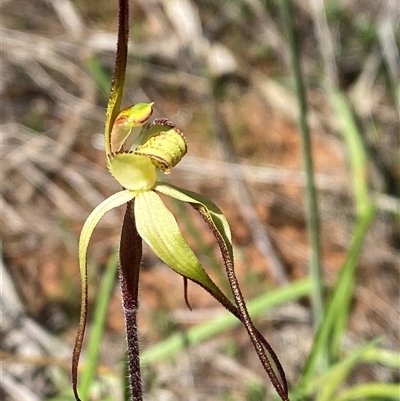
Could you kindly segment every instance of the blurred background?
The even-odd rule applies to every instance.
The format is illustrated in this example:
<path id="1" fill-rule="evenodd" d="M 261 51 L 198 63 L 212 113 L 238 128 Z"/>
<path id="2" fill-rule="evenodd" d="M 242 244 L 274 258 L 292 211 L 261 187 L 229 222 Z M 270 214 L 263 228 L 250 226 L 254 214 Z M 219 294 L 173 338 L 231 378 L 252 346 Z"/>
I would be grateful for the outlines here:
<path id="1" fill-rule="evenodd" d="M 120 188 L 106 170 L 103 147 L 103 125 L 116 48 L 117 1 L 51 0 L 1 0 L 1 243 L 2 254 L 0 399 L 12 401 L 70 400 L 70 357 L 79 317 L 80 289 L 77 250 L 79 231 L 93 207 Z M 309 252 L 301 139 L 297 126 L 299 111 L 281 8 L 279 0 L 136 0 L 131 2 L 131 32 L 124 106 L 154 100 L 156 117 L 166 117 L 176 123 L 188 139 L 189 153 L 167 178 L 171 183 L 207 195 L 222 209 L 232 227 L 237 273 L 247 300 L 268 294 L 309 275 Z M 321 231 L 320 235 L 323 275 L 328 287 L 334 286 L 350 251 L 356 223 L 367 201 L 376 203 L 378 209 L 365 236 L 361 254 L 353 256 L 355 280 L 341 354 L 380 337 L 379 349 L 392 352 L 399 351 L 399 257 L 400 251 L 399 150 L 399 3 L 395 0 L 293 0 L 293 19 L 306 86 Z M 143 370 L 146 400 L 263 400 L 274 395 L 243 328 L 236 326 L 146 365 Z M 141 278 L 139 329 L 143 351 L 173 335 L 203 324 L 222 312 L 220 308 L 200 287 L 188 286 L 192 313 L 184 304 L 182 279 L 166 267 L 145 246 Z M 313 342 L 314 333 L 310 297 L 306 296 L 279 304 L 256 317 L 256 324 L 271 343 L 286 370 L 290 386 L 294 389 Z M 101 353 L 89 400 L 123 400 L 123 361 L 126 345 L 119 287 L 115 279 L 99 346 Z M 95 307 L 104 274 L 114 266 L 124 207 L 108 212 L 95 231 L 89 250 L 90 319 Z M 213 237 L 199 217 L 190 210 L 168 202 L 186 237 L 212 276 L 225 288 L 223 269 Z M 341 389 L 362 383 L 399 383 L 399 367 L 363 362 L 349 370 L 339 384 Z M 317 390 L 306 399 L 319 399 Z"/>

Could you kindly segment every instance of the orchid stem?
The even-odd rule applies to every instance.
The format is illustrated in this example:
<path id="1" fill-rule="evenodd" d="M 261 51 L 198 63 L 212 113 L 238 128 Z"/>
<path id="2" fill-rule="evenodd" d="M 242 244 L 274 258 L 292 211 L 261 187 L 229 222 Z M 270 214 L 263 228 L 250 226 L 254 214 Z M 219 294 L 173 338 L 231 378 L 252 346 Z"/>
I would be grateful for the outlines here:
<path id="1" fill-rule="evenodd" d="M 127 340 L 127 348 L 128 368 L 129 384 L 131 392 L 131 401 L 143 401 L 140 367 L 139 349 L 137 327 L 138 293 L 138 287 L 140 268 L 140 264 L 142 257 L 142 241 L 137 231 L 133 211 L 133 201 L 128 203 L 125 215 L 121 234 L 120 251 L 120 265 L 119 270 L 123 309 L 125 321 Z"/>

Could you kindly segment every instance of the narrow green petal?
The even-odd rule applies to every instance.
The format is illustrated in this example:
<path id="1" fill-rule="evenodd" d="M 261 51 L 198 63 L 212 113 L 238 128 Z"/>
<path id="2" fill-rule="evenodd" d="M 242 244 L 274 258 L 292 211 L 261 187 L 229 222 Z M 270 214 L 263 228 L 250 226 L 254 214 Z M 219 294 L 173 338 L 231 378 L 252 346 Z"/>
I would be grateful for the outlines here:
<path id="1" fill-rule="evenodd" d="M 87 273 L 87 250 L 90 239 L 95 228 L 99 221 L 104 215 L 108 211 L 130 201 L 136 196 L 135 192 L 127 190 L 123 190 L 109 197 L 94 209 L 85 222 L 80 235 L 79 246 L 79 264 L 81 280 L 81 306 L 79 326 L 75 342 L 75 345 L 73 353 L 72 373 L 74 378 L 74 390 L 76 393 L 76 384 L 78 364 L 83 342 L 87 316 L 87 302 L 88 296 Z"/>
<path id="2" fill-rule="evenodd" d="M 111 149 L 111 153 L 115 153 L 120 151 L 128 137 L 132 132 L 132 128 L 143 126 L 149 119 L 153 111 L 153 103 L 138 103 L 120 111 L 117 116 L 113 124 L 110 136 Z M 126 151 L 129 148 L 124 147 Z"/>
<path id="3" fill-rule="evenodd" d="M 140 235 L 143 239 L 152 249 L 160 259 L 175 271 L 183 276 L 195 281 L 199 283 L 211 291 L 212 293 L 221 294 L 220 290 L 210 278 L 189 246 L 184 239 L 173 215 L 166 207 L 159 196 L 154 191 L 146 191 L 138 194 L 135 200 L 134 210 L 137 228 Z"/>
<path id="4" fill-rule="evenodd" d="M 127 123 L 121 123 L 117 124 L 117 120 L 112 127 L 111 136 L 111 152 L 112 154 L 120 151 L 124 143 L 128 137 L 131 133 L 133 127 L 131 126 Z"/>
<path id="5" fill-rule="evenodd" d="M 198 205 L 202 208 L 203 214 L 205 214 L 214 227 L 218 232 L 222 238 L 229 253 L 230 258 L 233 259 L 232 238 L 231 231 L 227 220 L 221 211 L 212 201 L 201 195 L 188 190 L 179 188 L 167 183 L 158 183 L 154 189 L 159 192 L 176 199 L 185 202 Z"/>
<path id="6" fill-rule="evenodd" d="M 86 257 L 88 245 L 94 229 L 102 217 L 110 210 L 117 207 L 122 205 L 130 201 L 136 196 L 135 192 L 128 190 L 124 190 L 114 194 L 105 200 L 94 209 L 89 216 L 85 222 L 81 231 L 79 243 L 79 261 L 81 277 L 85 279 L 87 275 L 86 270 Z"/>

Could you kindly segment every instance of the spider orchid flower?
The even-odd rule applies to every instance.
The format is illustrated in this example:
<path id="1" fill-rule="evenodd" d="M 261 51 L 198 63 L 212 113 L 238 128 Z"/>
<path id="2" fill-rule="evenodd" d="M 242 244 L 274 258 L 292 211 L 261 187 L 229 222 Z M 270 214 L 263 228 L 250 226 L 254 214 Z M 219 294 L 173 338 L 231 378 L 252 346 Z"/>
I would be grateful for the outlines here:
<path id="1" fill-rule="evenodd" d="M 250 317 L 235 274 L 231 233 L 228 222 L 216 205 L 203 196 L 158 180 L 158 172 L 168 173 L 183 158 L 187 151 L 186 139 L 173 123 L 165 119 L 156 119 L 151 124 L 147 123 L 153 111 L 153 103 L 139 103 L 121 110 L 121 103 L 123 96 L 128 50 L 129 22 L 129 0 L 119 0 L 119 14 L 117 52 L 107 111 L 105 129 L 105 148 L 107 168 L 123 189 L 106 199 L 92 211 L 83 226 L 79 242 L 79 261 L 81 280 L 81 312 L 72 360 L 72 386 L 76 401 L 80 401 L 78 393 L 78 367 L 86 327 L 88 303 L 87 250 L 91 236 L 100 219 L 111 209 L 127 204 L 121 235 L 120 248 L 120 279 L 128 347 L 128 374 L 130 382 L 132 401 L 143 401 L 140 373 L 140 363 L 137 334 L 138 286 L 143 239 L 161 260 L 184 279 L 185 299 L 187 303 L 186 291 L 188 279 L 198 284 L 241 321 L 247 332 L 262 365 L 281 399 L 288 401 L 288 389 L 283 368 L 268 342 L 255 327 Z M 183 237 L 174 217 L 164 204 L 159 194 L 168 196 L 190 205 L 197 211 L 213 234 L 219 247 L 232 295 L 228 298 L 210 277 Z"/>
<path id="2" fill-rule="evenodd" d="M 84 224 L 81 232 L 79 244 L 79 260 L 82 289 L 80 324 L 75 346 L 74 361 L 77 368 L 84 335 L 87 316 L 88 287 L 87 282 L 87 252 L 89 241 L 95 227 L 107 211 L 129 202 L 133 203 L 132 212 L 138 234 L 164 263 L 185 279 L 185 301 L 187 279 L 201 286 L 242 322 L 248 332 L 257 354 L 278 393 L 283 400 L 287 400 L 287 386 L 284 374 L 278 359 L 268 343 L 255 327 L 249 315 L 234 272 L 231 232 L 227 220 L 215 204 L 201 195 L 157 180 L 158 171 L 168 173 L 183 157 L 187 151 L 186 139 L 173 123 L 165 119 L 156 119 L 152 124 L 146 124 L 152 113 L 153 103 L 140 103 L 124 109 L 116 116 L 110 135 L 106 135 L 106 151 L 107 167 L 112 175 L 124 189 L 112 195 L 94 209 Z M 188 204 L 197 210 L 214 235 L 220 249 L 235 303 L 231 302 L 210 277 L 183 237 L 174 216 L 166 207 L 159 195 L 166 195 Z"/>

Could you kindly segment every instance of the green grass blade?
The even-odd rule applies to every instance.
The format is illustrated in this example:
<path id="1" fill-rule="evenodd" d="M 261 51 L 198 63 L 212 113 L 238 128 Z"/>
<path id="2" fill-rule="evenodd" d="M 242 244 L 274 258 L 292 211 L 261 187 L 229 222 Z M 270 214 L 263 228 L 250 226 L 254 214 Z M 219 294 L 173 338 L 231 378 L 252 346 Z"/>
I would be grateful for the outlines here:
<path id="1" fill-rule="evenodd" d="M 354 233 L 352 242 L 347 259 L 344 264 L 327 309 L 324 320 L 316 335 L 312 349 L 304 366 L 298 386 L 301 390 L 310 380 L 314 371 L 320 354 L 329 349 L 331 332 L 334 328 L 338 318 L 343 312 L 348 316 L 348 305 L 349 305 L 357 260 L 360 253 L 364 238 L 369 226 L 372 221 L 376 210 L 372 205 L 364 218 L 360 219 Z M 341 325 L 340 330 L 336 327 L 335 342 L 339 343 L 343 328 Z"/>
<path id="2" fill-rule="evenodd" d="M 344 95 L 339 92 L 340 91 L 334 88 L 328 91 L 333 106 L 340 122 L 342 135 L 346 144 L 348 153 L 352 180 L 352 186 L 354 193 L 357 215 L 362 216 L 368 208 L 370 202 L 368 194 L 367 171 L 367 156 L 362 138 L 358 128 L 350 106 Z"/>
<path id="3" fill-rule="evenodd" d="M 100 344 L 105 331 L 105 324 L 109 305 L 118 269 L 117 252 L 110 259 L 101 282 L 100 289 L 97 295 L 92 328 L 88 343 L 88 349 L 86 357 L 86 362 L 82 374 L 79 389 L 82 399 L 88 399 L 88 395 L 97 369 L 100 349 L 99 343 Z"/>
<path id="4" fill-rule="evenodd" d="M 313 285 L 312 294 L 312 298 L 314 322 L 316 328 L 322 323 L 324 313 L 323 298 L 323 282 L 320 262 L 319 225 L 317 197 L 314 181 L 313 164 L 311 150 L 311 141 L 309 129 L 307 121 L 307 105 L 298 49 L 292 20 L 290 0 L 283 0 L 282 4 L 283 18 L 289 44 L 291 54 L 293 74 L 296 85 L 297 97 L 299 109 L 299 127 L 301 132 L 303 161 L 306 177 L 306 197 L 307 201 L 306 208 L 308 219 L 308 234 L 311 248 L 310 269 L 310 273 Z M 325 357 L 325 365 L 327 365 L 327 361 Z"/>
<path id="5" fill-rule="evenodd" d="M 188 330 L 183 334 L 174 334 L 167 339 L 143 351 L 141 357 L 141 364 L 147 364 L 152 363 L 172 357 L 177 354 L 190 345 L 194 345 L 207 340 L 220 333 L 240 324 L 239 320 L 226 311 L 221 316 L 201 325 L 192 328 Z M 249 312 L 254 318 L 281 304 L 306 296 L 310 294 L 311 286 L 311 281 L 307 279 L 292 283 L 282 288 L 256 298 L 248 302 L 247 305 Z"/>
<path id="6" fill-rule="evenodd" d="M 96 56 L 92 56 L 86 60 L 86 65 L 88 69 L 100 92 L 105 99 L 107 99 L 109 94 L 110 88 L 110 82 L 111 76 L 106 71 L 99 60 Z"/>
<path id="7" fill-rule="evenodd" d="M 369 350 L 364 356 L 363 361 L 371 363 L 378 363 L 384 366 L 394 369 L 400 370 L 400 356 L 399 352 L 396 352 L 384 349 L 374 348 Z"/>
<path id="8" fill-rule="evenodd" d="M 356 271 L 357 263 L 367 230 L 372 222 L 377 210 L 375 206 L 370 205 L 369 208 L 364 210 L 364 215 L 358 219 L 351 246 L 344 264 L 341 270 L 338 283 L 336 287 L 334 296 L 335 298 L 336 318 L 333 323 L 331 333 L 330 350 L 332 358 L 337 358 L 339 354 L 341 346 L 341 341 L 344 333 L 347 327 L 352 298 L 353 288 Z"/>
<path id="9" fill-rule="evenodd" d="M 122 380 L 123 390 L 123 401 L 130 401 L 131 393 L 130 394 L 129 379 L 129 374 L 128 359 L 127 350 L 124 354 L 122 362 L 123 366 L 123 376 Z"/>
<path id="10" fill-rule="evenodd" d="M 386 401 L 393 400 L 400 400 L 400 384 L 369 383 L 352 387 L 338 396 L 335 400 L 338 401 L 349 401 L 356 400 L 360 401 L 369 400 L 382 400 Z"/>
<path id="11" fill-rule="evenodd" d="M 314 386 L 317 390 L 318 397 L 317 395 L 316 401 L 330 401 L 336 398 L 337 391 L 349 375 L 354 366 L 363 359 L 363 356 L 380 340 L 374 340 L 368 344 L 354 350 L 345 358 L 338 363 L 334 365 L 322 376 L 317 380 Z"/>

